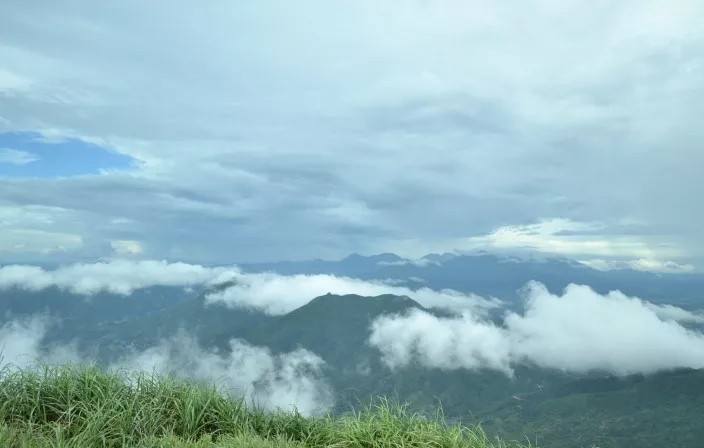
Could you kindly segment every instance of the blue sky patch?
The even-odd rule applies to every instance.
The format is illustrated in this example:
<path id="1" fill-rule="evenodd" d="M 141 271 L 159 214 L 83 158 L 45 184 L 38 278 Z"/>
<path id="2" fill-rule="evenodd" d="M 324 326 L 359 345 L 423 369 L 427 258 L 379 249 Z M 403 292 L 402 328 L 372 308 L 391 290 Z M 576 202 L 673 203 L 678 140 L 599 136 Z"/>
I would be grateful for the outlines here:
<path id="1" fill-rule="evenodd" d="M 40 134 L 24 132 L 22 133 L 0 133 L 0 177 L 9 178 L 47 178 L 66 177 L 98 173 L 102 170 L 131 169 L 134 165 L 134 160 L 128 157 L 78 139 L 69 139 L 58 142 L 44 142 Z"/>

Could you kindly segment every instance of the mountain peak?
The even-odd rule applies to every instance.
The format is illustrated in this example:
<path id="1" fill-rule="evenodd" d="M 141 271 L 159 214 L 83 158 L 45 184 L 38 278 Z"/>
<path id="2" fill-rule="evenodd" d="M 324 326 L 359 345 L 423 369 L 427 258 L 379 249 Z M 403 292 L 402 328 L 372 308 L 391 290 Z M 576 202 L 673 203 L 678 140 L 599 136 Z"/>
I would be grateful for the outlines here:
<path id="1" fill-rule="evenodd" d="M 423 259 L 442 264 L 443 262 L 448 261 L 457 257 L 458 255 L 450 252 L 446 252 L 441 254 L 435 253 L 431 253 L 424 256 L 421 258 Z"/>
<path id="2" fill-rule="evenodd" d="M 391 253 L 383 253 L 374 255 L 366 256 L 355 253 L 346 257 L 340 261 L 346 262 L 355 261 L 364 262 L 362 261 L 383 262 L 390 262 L 402 260 L 401 256 Z"/>
<path id="3" fill-rule="evenodd" d="M 354 294 L 339 295 L 330 293 L 315 298 L 299 309 L 306 308 L 326 307 L 332 306 L 338 309 L 341 307 L 355 307 L 359 309 L 372 308 L 378 309 L 382 311 L 397 312 L 401 309 L 412 308 L 412 307 L 423 308 L 419 303 L 407 296 L 403 296 L 390 294 L 386 294 L 375 296 L 362 296 Z"/>

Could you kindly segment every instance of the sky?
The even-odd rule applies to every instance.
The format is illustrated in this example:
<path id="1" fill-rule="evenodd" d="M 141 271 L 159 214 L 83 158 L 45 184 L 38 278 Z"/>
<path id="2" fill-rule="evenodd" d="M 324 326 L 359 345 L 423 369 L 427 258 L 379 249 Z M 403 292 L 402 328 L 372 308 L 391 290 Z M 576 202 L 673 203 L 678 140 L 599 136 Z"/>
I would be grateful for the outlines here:
<path id="1" fill-rule="evenodd" d="M 116 258 L 172 260 L 211 265 L 288 259 L 339 258 L 351 253 L 394 252 L 409 258 L 452 250 L 537 251 L 571 257 L 601 268 L 629 266 L 644 270 L 700 270 L 704 268 L 703 145 L 704 82 L 704 4 L 700 1 L 538 1 L 519 5 L 514 2 L 354 0 L 346 1 L 112 1 L 102 2 L 6 0 L 0 20 L 0 263 L 77 262 Z"/>

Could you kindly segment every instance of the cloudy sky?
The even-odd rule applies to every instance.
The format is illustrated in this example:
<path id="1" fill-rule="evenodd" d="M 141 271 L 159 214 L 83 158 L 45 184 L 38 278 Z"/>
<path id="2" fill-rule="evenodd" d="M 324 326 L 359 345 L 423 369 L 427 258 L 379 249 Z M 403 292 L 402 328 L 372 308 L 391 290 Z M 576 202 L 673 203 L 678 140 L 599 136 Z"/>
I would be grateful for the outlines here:
<path id="1" fill-rule="evenodd" d="M 213 264 L 283 259 L 333 258 L 352 253 L 394 252 L 413 258 L 432 251 L 490 249 L 511 251 L 530 248 L 609 266 L 614 260 L 647 268 L 688 265 L 704 267 L 704 208 L 700 204 L 704 189 L 704 126 L 704 3 L 694 0 L 565 2 L 383 1 L 116 1 L 112 2 L 5 0 L 0 13 L 0 262 L 83 261 L 104 258 L 155 258 Z"/>

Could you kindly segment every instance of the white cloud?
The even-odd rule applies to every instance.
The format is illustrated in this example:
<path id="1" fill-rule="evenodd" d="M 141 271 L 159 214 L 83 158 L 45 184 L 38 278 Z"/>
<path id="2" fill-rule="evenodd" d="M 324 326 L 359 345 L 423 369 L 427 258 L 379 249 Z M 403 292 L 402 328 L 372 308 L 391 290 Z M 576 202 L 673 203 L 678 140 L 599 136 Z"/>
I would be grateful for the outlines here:
<path id="1" fill-rule="evenodd" d="M 83 246 L 83 237 L 75 234 L 48 231 L 36 229 L 2 229 L 3 233 L 3 237 L 0 241 L 0 253 L 23 254 L 31 253 L 42 254 L 49 254 L 59 252 L 65 252 L 75 250 Z"/>
<path id="2" fill-rule="evenodd" d="M 0 92 L 6 91 L 19 90 L 25 89 L 32 84 L 28 80 L 18 76 L 5 68 L 0 68 Z M 3 120 L 0 116 L 0 122 Z"/>
<path id="3" fill-rule="evenodd" d="M 259 273 L 257 274 L 239 274 L 234 276 L 235 285 L 220 292 L 208 294 L 206 298 L 207 303 L 220 303 L 233 307 L 258 309 L 270 314 L 278 315 L 287 313 L 307 303 L 314 298 L 329 293 L 340 295 L 353 294 L 364 296 L 375 296 L 385 294 L 391 294 L 410 297 L 425 307 L 435 307 L 458 311 L 471 308 L 477 312 L 499 306 L 499 300 L 488 300 L 472 294 L 466 294 L 451 290 L 438 291 L 425 288 L 414 290 L 379 281 L 370 281 L 324 274 L 312 275 L 299 275 L 285 276 L 272 273 Z"/>
<path id="4" fill-rule="evenodd" d="M 420 258 L 418 259 L 404 259 L 393 261 L 381 261 L 377 263 L 381 266 L 398 266 L 411 265 L 421 267 L 425 267 L 431 265 L 436 265 L 438 266 L 442 264 L 437 261 L 432 260 L 425 258 Z"/>
<path id="5" fill-rule="evenodd" d="M 199 285 L 215 285 L 233 280 L 235 284 L 219 292 L 211 293 L 206 296 L 206 302 L 210 304 L 220 303 L 227 306 L 256 309 L 274 315 L 287 313 L 307 303 L 314 298 L 328 293 L 372 296 L 391 294 L 410 297 L 426 307 L 436 307 L 458 312 L 469 308 L 478 313 L 500 306 L 501 302 L 497 299 L 488 300 L 473 294 L 467 294 L 451 290 L 412 289 L 395 285 L 384 281 L 370 281 L 331 275 L 302 275 L 284 276 L 272 273 L 242 273 L 235 267 L 208 267 L 186 263 L 149 260 L 138 261 L 122 259 L 116 259 L 110 261 L 69 265 L 50 270 L 30 265 L 12 265 L 0 266 L 0 290 L 18 288 L 33 291 L 39 291 L 53 286 L 79 294 L 91 295 L 102 291 L 129 296 L 134 290 L 155 286 L 189 287 Z"/>
<path id="6" fill-rule="evenodd" d="M 142 253 L 143 249 L 141 245 L 138 241 L 130 240 L 114 240 L 110 243 L 114 251 L 117 256 L 134 255 L 138 255 Z"/>
<path id="7" fill-rule="evenodd" d="M 8 148 L 0 148 L 0 164 L 23 165 L 38 161 L 41 159 L 38 155 L 25 151 Z"/>
<path id="8" fill-rule="evenodd" d="M 526 288 L 526 308 L 523 314 L 508 313 L 500 326 L 477 319 L 469 313 L 453 318 L 439 318 L 416 310 L 409 315 L 381 317 L 373 323 L 370 344 L 378 348 L 389 366 L 401 367 L 413 362 L 436 368 L 489 368 L 508 372 L 512 365 L 524 363 L 573 372 L 608 371 L 617 374 L 646 373 L 679 367 L 704 368 L 704 334 L 684 328 L 679 322 L 702 323 L 702 316 L 671 306 L 658 306 L 614 292 L 602 296 L 585 286 L 569 285 L 561 296 L 552 295 L 541 284 L 533 283 Z"/>
<path id="9" fill-rule="evenodd" d="M 662 320 L 670 320 L 683 323 L 689 323 L 704 324 L 704 314 L 701 310 L 697 312 L 691 312 L 672 305 L 657 305 L 647 302 L 642 302 L 646 307 L 650 309 Z"/>
<path id="10" fill-rule="evenodd" d="M 89 264 L 77 264 L 61 267 L 54 270 L 46 270 L 40 267 L 24 265 L 12 265 L 0 267 L 0 289 L 18 288 L 34 291 L 45 289 L 54 286 L 79 294 L 89 295 L 104 291 L 116 294 L 128 295 L 137 289 L 155 286 L 191 286 L 207 283 L 230 269 L 222 267 L 211 268 L 198 265 L 182 263 L 170 263 L 166 261 L 142 261 L 114 260 Z"/>
<path id="11" fill-rule="evenodd" d="M 12 320 L 0 326 L 0 368 L 6 366 L 25 367 L 35 365 L 40 361 L 52 363 L 71 363 L 80 362 L 81 358 L 75 344 L 66 344 L 62 345 L 50 344 L 48 348 L 42 349 L 42 342 L 49 327 L 52 323 L 51 319 L 46 316 L 37 315 L 26 318 Z"/>
<path id="12" fill-rule="evenodd" d="M 492 250 L 521 249 L 536 250 L 541 252 L 566 255 L 596 255 L 620 257 L 629 256 L 649 257 L 657 254 L 655 249 L 642 242 L 629 237 L 613 237 L 609 238 L 599 235 L 599 231 L 605 230 L 605 225 L 601 223 L 592 223 L 576 222 L 561 218 L 545 220 L 535 224 L 503 226 L 486 235 L 469 238 L 467 242 L 468 247 Z"/>
<path id="13" fill-rule="evenodd" d="M 513 356 L 518 360 L 524 359 L 545 367 L 552 367 L 575 371 L 601 369 L 621 374 L 653 371 L 678 367 L 704 368 L 704 335 L 686 329 L 674 321 L 660 317 L 640 299 L 628 297 L 618 292 L 613 292 L 603 296 L 584 286 L 570 285 L 561 297 L 549 294 L 542 285 L 533 284 L 527 292 L 527 306 L 524 315 L 512 314 L 507 316 L 505 324 L 511 336 Z"/>
<path id="14" fill-rule="evenodd" d="M 0 204 L 0 250 L 0 254 L 16 260 L 18 255 L 27 254 L 40 254 L 44 255 L 73 252 L 83 247 L 85 243 L 84 238 L 80 233 L 69 233 L 60 230 L 65 228 L 64 223 L 77 219 L 69 210 L 63 208 L 38 205 L 22 205 Z"/>
<path id="15" fill-rule="evenodd" d="M 121 217 L 117 217 L 110 220 L 111 224 L 123 225 L 128 224 L 132 224 L 135 222 L 131 220 L 132 219 Z"/>
<path id="16" fill-rule="evenodd" d="M 64 215 L 69 214 L 68 210 L 57 207 L 49 207 L 37 205 L 25 205 L 21 206 L 0 204 L 0 226 L 7 227 L 19 227 L 43 225 L 49 226 L 56 225 L 58 219 Z"/>
<path id="17" fill-rule="evenodd" d="M 239 340 L 230 340 L 231 353 L 223 354 L 200 347 L 193 337 L 181 332 L 176 336 L 142 351 L 133 351 L 114 364 L 109 368 L 163 373 L 200 380 L 210 384 L 216 384 L 235 397 L 245 397 L 250 404 L 256 404 L 269 409 L 281 408 L 289 411 L 293 405 L 301 412 L 308 415 L 324 413 L 333 405 L 333 394 L 322 373 L 324 361 L 313 353 L 303 349 L 278 355 L 272 354 L 268 349 L 251 345 Z M 46 316 L 35 315 L 26 318 L 11 320 L 0 327 L 0 368 L 8 367 L 32 368 L 41 363 L 77 363 L 90 362 L 89 358 L 82 356 L 75 344 L 52 344 L 44 341 L 48 328 L 57 322 Z"/>
<path id="18" fill-rule="evenodd" d="M 269 409 L 279 409 L 290 410 L 293 405 L 302 413 L 308 415 L 322 414 L 333 405 L 333 396 L 330 388 L 322 375 L 323 359 L 304 349 L 274 356 L 268 349 L 254 346 L 240 340 L 230 340 L 230 353 L 223 354 L 199 347 L 195 339 L 182 332 L 171 339 L 162 341 L 157 345 L 140 352 L 135 352 L 112 365 L 113 369 L 125 369 L 139 371 L 155 371 L 183 377 L 188 377 L 223 386 L 227 392 L 236 397 L 245 397 L 248 403 L 257 405 Z"/>
<path id="19" fill-rule="evenodd" d="M 618 269 L 631 269 L 648 272 L 673 273 L 680 273 L 693 272 L 696 267 L 690 264 L 683 264 L 668 260 L 663 261 L 654 259 L 648 259 L 642 258 L 634 260 L 616 260 L 594 259 L 580 260 L 580 262 L 595 269 L 604 271 Z"/>
<path id="20" fill-rule="evenodd" d="M 604 270 L 627 268 L 651 272 L 689 272 L 697 269 L 694 265 L 666 259 L 682 257 L 686 251 L 665 239 L 653 242 L 646 237 L 642 237 L 637 234 L 648 226 L 642 223 L 633 224 L 629 227 L 620 222 L 611 228 L 602 222 L 588 222 L 574 221 L 564 218 L 540 219 L 536 223 L 500 226 L 485 234 L 465 238 L 463 237 L 426 241 L 415 239 L 392 242 L 383 246 L 383 250 L 409 257 L 423 256 L 431 252 L 446 252 L 458 254 L 483 252 L 517 257 L 521 259 L 527 256 L 535 260 L 542 255 L 546 257 L 564 256 L 572 258 L 595 269 Z M 440 263 L 423 258 L 415 260 L 402 260 L 391 262 L 381 262 L 380 264 L 395 265 L 414 264 L 420 266 Z M 620 227 L 628 227 L 629 231 L 617 234 L 609 234 Z"/>
<path id="21" fill-rule="evenodd" d="M 372 325 L 369 343 L 380 349 L 385 363 L 392 368 L 404 367 L 412 363 L 418 363 L 424 366 L 448 370 L 485 368 L 499 370 L 510 374 L 510 345 L 504 330 L 489 323 L 481 322 L 465 311 L 461 316 L 450 319 L 437 317 L 424 311 L 415 309 L 403 316 L 382 316 L 375 320 Z"/>

